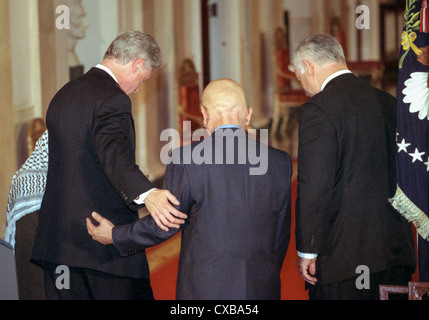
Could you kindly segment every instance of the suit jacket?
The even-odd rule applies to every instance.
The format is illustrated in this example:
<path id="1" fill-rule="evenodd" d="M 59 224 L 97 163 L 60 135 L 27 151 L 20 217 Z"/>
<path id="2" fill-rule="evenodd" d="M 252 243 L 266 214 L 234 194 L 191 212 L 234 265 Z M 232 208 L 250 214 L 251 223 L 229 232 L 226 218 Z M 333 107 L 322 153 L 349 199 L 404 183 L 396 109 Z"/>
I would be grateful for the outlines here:
<path id="1" fill-rule="evenodd" d="M 131 108 L 131 101 L 111 76 L 103 70 L 93 68 L 80 78 L 65 85 L 55 96 L 51 102 L 47 114 L 47 126 L 49 133 L 49 163 L 46 188 L 40 211 L 40 218 L 33 253 L 33 260 L 40 263 L 46 262 L 74 267 L 89 268 L 122 276 L 150 278 L 145 252 L 123 260 L 113 247 L 105 246 L 93 241 L 87 232 L 85 219 L 90 216 L 92 211 L 97 211 L 116 224 L 128 224 L 139 218 L 133 201 L 137 196 L 153 187 L 135 163 L 135 134 Z"/>
<path id="2" fill-rule="evenodd" d="M 164 182 L 164 187 L 172 191 L 181 203 L 179 209 L 190 216 L 182 229 L 182 239 L 178 273 L 176 297 L 180 300 L 191 299 L 209 300 L 214 299 L 280 299 L 280 272 L 289 241 L 290 231 L 290 185 L 292 170 L 289 156 L 285 152 L 269 147 L 264 152 L 257 141 L 247 137 L 242 129 L 233 131 L 229 129 L 222 133 L 218 131 L 202 142 L 195 143 L 188 147 L 184 147 L 172 157 L 173 162 L 167 166 Z M 150 216 L 129 226 L 113 228 L 114 243 L 123 256 L 143 249 L 158 239 L 146 236 L 155 224 Z M 251 154 L 259 154 L 259 149 L 266 158 L 267 169 L 266 174 L 252 175 L 250 170 L 257 163 Z M 213 164 L 201 164 L 197 158 L 204 153 Z M 221 141 L 231 140 L 234 135 L 238 137 L 234 147 L 229 147 Z M 233 164 L 226 164 L 229 156 L 234 160 Z M 194 157 L 190 160 L 191 149 Z"/>
<path id="3" fill-rule="evenodd" d="M 331 80 L 323 91 L 310 99 L 300 109 L 299 122 L 298 189 L 296 225 L 297 250 L 306 253 L 318 253 L 317 266 L 318 283 L 322 284 L 334 282 L 357 276 L 356 268 L 361 265 L 368 266 L 371 273 L 386 270 L 394 266 L 415 266 L 414 245 L 411 225 L 404 220 L 401 215 L 392 208 L 387 200 L 395 194 L 396 112 L 396 103 L 394 98 L 388 94 L 365 84 L 353 74 L 345 74 Z"/>

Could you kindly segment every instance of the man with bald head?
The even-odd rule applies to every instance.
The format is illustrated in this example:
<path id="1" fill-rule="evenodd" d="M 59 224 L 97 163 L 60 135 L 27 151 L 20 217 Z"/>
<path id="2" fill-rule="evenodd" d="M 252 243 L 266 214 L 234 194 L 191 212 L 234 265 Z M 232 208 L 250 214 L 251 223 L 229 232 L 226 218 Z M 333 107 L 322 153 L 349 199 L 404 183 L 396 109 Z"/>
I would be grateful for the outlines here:
<path id="1" fill-rule="evenodd" d="M 224 125 L 237 125 L 244 129 L 250 122 L 252 111 L 252 107 L 247 107 L 245 95 L 239 84 L 232 80 L 228 79 L 220 79 L 210 83 L 203 92 L 201 110 L 204 117 L 204 124 L 207 130 L 211 133 L 218 127 Z"/>
<path id="2" fill-rule="evenodd" d="M 292 172 L 290 159 L 287 153 L 267 146 L 247 136 L 244 129 L 250 121 L 252 110 L 248 107 L 242 87 L 231 79 L 221 79 L 211 82 L 204 90 L 201 109 L 204 117 L 204 124 L 210 135 L 205 140 L 191 144 L 191 149 L 207 153 L 202 164 L 192 159 L 191 163 L 184 163 L 184 146 L 175 153 L 177 158 L 167 166 L 163 185 L 176 196 L 180 203 L 177 209 L 187 214 L 188 218 L 182 229 L 182 240 L 177 283 L 176 298 L 180 300 L 275 300 L 281 298 L 280 273 L 289 242 L 290 230 L 290 184 Z M 122 256 L 126 256 L 160 242 L 177 233 L 177 228 L 166 232 L 157 227 L 150 215 L 130 225 L 115 226 L 95 212 L 92 217 L 100 224 L 96 227 L 91 221 L 87 221 L 88 231 L 95 240 L 107 245 L 113 244 Z M 254 152 L 258 154 L 266 153 L 267 167 L 264 174 L 252 174 L 251 167 L 255 165 L 251 157 Z M 157 237 L 153 236 L 153 229 L 158 230 Z"/>

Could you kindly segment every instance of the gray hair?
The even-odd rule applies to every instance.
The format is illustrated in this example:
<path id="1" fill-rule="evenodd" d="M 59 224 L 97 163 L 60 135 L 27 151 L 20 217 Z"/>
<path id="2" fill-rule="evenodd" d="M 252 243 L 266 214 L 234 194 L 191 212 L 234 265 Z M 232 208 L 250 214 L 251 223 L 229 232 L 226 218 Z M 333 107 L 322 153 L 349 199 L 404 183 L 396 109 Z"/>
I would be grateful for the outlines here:
<path id="1" fill-rule="evenodd" d="M 304 67 L 301 62 L 306 59 L 312 61 L 318 65 L 323 66 L 332 63 L 345 63 L 346 61 L 343 49 L 337 40 L 333 36 L 320 34 L 315 34 L 307 37 L 299 44 L 294 53 L 292 61 L 293 67 L 301 73 L 304 73 Z"/>
<path id="2" fill-rule="evenodd" d="M 138 59 L 144 59 L 145 63 L 144 67 L 148 70 L 152 70 L 159 67 L 162 62 L 162 58 L 161 51 L 157 43 L 150 35 L 137 31 L 127 31 L 118 35 L 116 39 L 111 44 L 104 55 L 104 59 L 116 59 L 118 63 L 124 64 L 128 64 L 128 63 Z"/>

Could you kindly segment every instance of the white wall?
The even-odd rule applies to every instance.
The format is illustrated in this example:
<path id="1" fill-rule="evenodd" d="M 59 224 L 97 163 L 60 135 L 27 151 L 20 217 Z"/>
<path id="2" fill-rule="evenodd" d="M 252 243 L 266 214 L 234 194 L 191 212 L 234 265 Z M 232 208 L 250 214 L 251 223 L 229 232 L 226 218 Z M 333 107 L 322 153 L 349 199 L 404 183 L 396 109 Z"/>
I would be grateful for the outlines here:
<path id="1" fill-rule="evenodd" d="M 78 42 L 75 51 L 81 63 L 85 68 L 85 72 L 89 70 L 92 67 L 101 62 L 105 52 L 110 44 L 115 38 L 119 32 L 118 1 L 125 1 L 123 0 L 82 0 L 82 4 L 87 14 L 87 18 L 89 26 L 86 32 L 86 37 Z"/>
<path id="2" fill-rule="evenodd" d="M 242 18 L 240 7 L 242 4 L 242 0 L 237 0 L 233 1 L 227 0 L 213 0 L 209 3 L 217 5 L 217 17 L 210 17 L 210 34 L 211 80 L 222 78 L 230 78 L 241 83 L 241 42 L 240 35 Z"/>
<path id="3" fill-rule="evenodd" d="M 300 0 L 284 0 L 284 7 L 289 13 L 289 23 L 290 29 L 289 33 L 290 37 L 290 46 L 291 52 L 295 49 L 300 42 L 311 32 L 311 27 L 314 22 L 312 20 L 310 6 L 318 6 L 320 1 Z M 321 19 L 319 23 L 324 23 Z"/>
<path id="4" fill-rule="evenodd" d="M 18 122 L 29 120 L 33 117 L 39 117 L 42 115 L 41 100 L 41 86 L 39 44 L 39 30 L 37 10 L 37 2 L 25 0 L 14 0 L 10 2 L 10 17 L 12 64 L 13 86 L 13 102 L 15 111 L 17 114 L 23 109 L 29 109 L 25 113 L 29 114 L 30 119 L 25 119 L 25 116 L 21 116 L 15 117 Z"/>

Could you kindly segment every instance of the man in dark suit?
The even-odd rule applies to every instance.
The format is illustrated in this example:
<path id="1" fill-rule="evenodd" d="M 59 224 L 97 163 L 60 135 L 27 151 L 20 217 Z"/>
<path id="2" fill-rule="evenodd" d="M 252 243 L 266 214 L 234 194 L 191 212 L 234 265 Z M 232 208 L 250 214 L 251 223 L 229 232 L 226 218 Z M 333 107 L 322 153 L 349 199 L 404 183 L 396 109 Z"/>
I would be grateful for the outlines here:
<path id="1" fill-rule="evenodd" d="M 293 60 L 296 75 L 311 98 L 301 107 L 299 117 L 298 190 L 296 220 L 296 236 L 298 255 L 298 267 L 302 276 L 309 284 L 310 299 L 378 299 L 378 284 L 407 284 L 415 268 L 414 246 L 412 228 L 390 205 L 388 199 L 395 194 L 395 153 L 396 103 L 392 96 L 364 83 L 348 70 L 342 48 L 333 36 L 313 35 L 303 40 L 296 50 Z"/>
<path id="2" fill-rule="evenodd" d="M 188 150 L 192 150 L 192 161 L 186 162 L 186 147 L 182 147 L 178 152 L 173 151 L 172 161 L 167 167 L 163 186 L 177 196 L 180 202 L 179 209 L 188 214 L 187 222 L 182 227 L 182 239 L 176 294 L 178 300 L 189 299 L 215 300 L 230 299 L 280 299 L 280 272 L 289 241 L 290 231 L 290 184 L 292 171 L 290 159 L 287 153 L 267 146 L 247 136 L 243 128 L 250 122 L 251 108 L 247 107 L 245 96 L 240 84 L 228 79 L 222 79 L 211 82 L 203 93 L 202 108 L 206 128 L 212 135 L 201 142 L 194 143 Z M 94 218 L 101 224 L 97 227 L 88 219 L 88 231 L 94 239 L 105 244 L 113 244 L 123 256 L 140 251 L 176 233 L 177 229 L 169 233 L 160 231 L 157 237 L 151 236 L 153 228 L 157 229 L 150 216 L 129 225 L 115 227 L 95 212 Z M 255 168 L 255 155 L 259 155 L 262 162 L 260 168 Z M 200 162 L 203 152 L 206 162 Z"/>
<path id="3" fill-rule="evenodd" d="M 149 278 L 149 269 L 144 251 L 126 259 L 120 257 L 114 248 L 106 247 L 94 242 L 86 232 L 85 219 L 95 208 L 117 224 L 131 223 L 138 218 L 137 209 L 144 203 L 158 222 L 164 221 L 163 227 L 179 227 L 181 217 L 186 217 L 169 203 L 178 204 L 177 200 L 169 191 L 156 189 L 140 170 L 135 161 L 135 133 L 129 95 L 138 92 L 142 82 L 147 81 L 155 68 L 161 64 L 160 49 L 152 37 L 136 30 L 120 34 L 109 47 L 102 62 L 80 78 L 65 85 L 52 100 L 47 113 L 47 126 L 49 133 L 49 162 L 46 188 L 40 211 L 39 223 L 33 251 L 32 260 L 45 268 L 46 299 L 153 299 Z M 66 277 L 65 283 L 70 283 L 70 288 L 59 286 L 57 280 L 60 275 Z"/>

